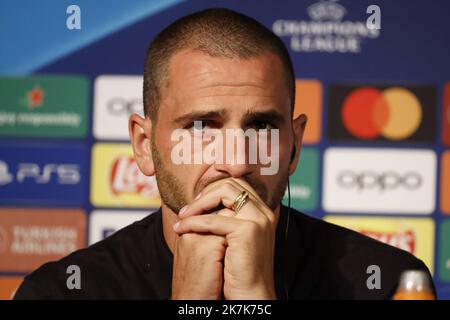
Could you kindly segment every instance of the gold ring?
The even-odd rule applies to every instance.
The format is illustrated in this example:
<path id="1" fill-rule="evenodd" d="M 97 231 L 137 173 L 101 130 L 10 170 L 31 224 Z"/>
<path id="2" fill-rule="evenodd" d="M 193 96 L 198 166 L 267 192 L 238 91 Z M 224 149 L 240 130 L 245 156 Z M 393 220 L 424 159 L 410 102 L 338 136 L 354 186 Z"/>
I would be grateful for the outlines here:
<path id="1" fill-rule="evenodd" d="M 247 201 L 249 195 L 247 191 L 243 190 L 238 196 L 234 202 L 232 206 L 232 210 L 234 210 L 236 215 L 238 213 L 240 209 L 244 206 Z"/>

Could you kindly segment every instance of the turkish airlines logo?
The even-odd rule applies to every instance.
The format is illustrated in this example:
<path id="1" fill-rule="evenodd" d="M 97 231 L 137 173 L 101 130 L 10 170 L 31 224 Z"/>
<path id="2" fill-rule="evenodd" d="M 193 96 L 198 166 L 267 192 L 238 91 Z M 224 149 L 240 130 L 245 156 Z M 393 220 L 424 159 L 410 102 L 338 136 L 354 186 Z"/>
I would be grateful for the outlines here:
<path id="1" fill-rule="evenodd" d="M 335 85 L 330 88 L 330 104 L 329 131 L 330 139 L 339 140 L 371 140 L 400 141 L 406 140 L 422 142 L 434 142 L 435 119 L 434 115 L 436 94 L 434 87 L 398 87 Z"/>
<path id="2" fill-rule="evenodd" d="M 7 232 L 4 227 L 0 226 L 0 254 L 6 251 L 8 246 L 8 236 Z"/>
<path id="3" fill-rule="evenodd" d="M 409 214 L 431 214 L 435 208 L 436 178 L 437 162 L 435 153 L 430 150 L 401 149 L 349 148 L 328 148 L 324 154 L 323 195 L 323 205 L 326 210 L 332 212 L 402 213 Z"/>
<path id="4" fill-rule="evenodd" d="M 86 216 L 83 210 L 79 209 L 26 208 L 4 208 L 0 209 L 0 271 L 14 271 L 18 272 L 31 271 L 35 269 L 44 263 L 50 261 L 57 260 L 70 253 L 85 246 Z"/>

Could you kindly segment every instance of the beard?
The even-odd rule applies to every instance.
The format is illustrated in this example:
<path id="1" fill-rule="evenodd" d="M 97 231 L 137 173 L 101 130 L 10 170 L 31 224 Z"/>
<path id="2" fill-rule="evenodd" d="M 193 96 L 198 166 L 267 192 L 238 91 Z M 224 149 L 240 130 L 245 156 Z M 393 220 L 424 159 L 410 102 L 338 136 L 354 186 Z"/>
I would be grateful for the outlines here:
<path id="1" fill-rule="evenodd" d="M 183 207 L 189 203 L 188 197 L 186 193 L 187 188 L 172 172 L 168 170 L 161 158 L 159 151 L 154 143 L 154 138 L 151 142 L 152 155 L 155 168 L 155 174 L 160 195 L 163 203 L 169 207 L 173 212 L 178 213 Z M 270 197 L 266 185 L 256 176 L 248 175 L 240 178 L 247 182 L 270 209 L 274 211 L 280 204 L 285 192 L 289 175 L 288 167 L 278 176 L 274 176 L 275 181 L 275 189 Z M 219 180 L 230 178 L 229 174 L 219 173 L 217 176 L 201 179 L 197 182 L 194 188 L 194 194 L 197 195 L 208 185 Z"/>

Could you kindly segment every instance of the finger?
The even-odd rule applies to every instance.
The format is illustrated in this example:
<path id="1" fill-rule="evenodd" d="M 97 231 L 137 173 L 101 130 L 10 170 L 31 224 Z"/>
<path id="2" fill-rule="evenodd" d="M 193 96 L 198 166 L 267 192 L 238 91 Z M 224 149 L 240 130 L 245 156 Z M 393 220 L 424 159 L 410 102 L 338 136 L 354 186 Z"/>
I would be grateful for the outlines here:
<path id="1" fill-rule="evenodd" d="M 240 229 L 244 223 L 250 223 L 254 224 L 253 222 L 249 221 L 244 222 L 244 221 L 220 215 L 202 215 L 200 216 L 192 216 L 182 220 L 178 221 L 173 227 L 174 231 L 179 234 L 190 233 L 209 233 L 214 234 L 220 236 L 226 236 Z"/>
<path id="2" fill-rule="evenodd" d="M 230 183 L 229 181 L 225 181 L 221 186 L 211 190 L 210 192 L 203 194 L 179 213 L 179 217 L 183 219 L 190 216 L 203 214 L 203 213 L 211 211 L 221 205 L 228 209 L 233 210 L 233 206 L 236 199 L 243 190 L 236 187 L 237 184 Z M 266 218 L 264 213 L 251 199 L 247 199 L 246 202 L 239 212 L 239 218 L 253 220 L 259 222 Z"/>
<path id="3" fill-rule="evenodd" d="M 262 199 L 260 198 L 258 194 L 251 185 L 250 185 L 245 181 L 242 179 L 234 178 L 230 178 L 230 181 L 241 189 L 247 190 L 249 192 L 253 199 L 257 201 L 258 202 L 264 203 Z"/>
<path id="4" fill-rule="evenodd" d="M 214 212 L 214 214 L 227 217 L 234 217 L 236 215 L 235 211 L 231 210 L 227 208 L 225 208 Z"/>
<path id="5" fill-rule="evenodd" d="M 233 178 L 226 178 L 214 182 L 208 185 L 204 188 L 200 194 L 207 193 L 221 186 L 224 182 L 230 183 L 234 185 L 239 189 L 248 191 L 254 200 L 264 203 L 261 199 L 258 194 L 253 188 L 253 187 L 241 179 Z"/>
<path id="6" fill-rule="evenodd" d="M 231 209 L 234 201 L 237 197 L 241 191 L 235 187 L 232 183 L 226 181 L 207 192 L 199 194 L 195 200 L 187 206 L 182 209 L 179 214 L 180 218 L 196 214 L 201 214 L 208 211 L 216 208 L 222 205 L 226 208 Z"/>
<path id="7" fill-rule="evenodd" d="M 237 178 L 232 178 L 228 181 L 231 181 L 238 189 L 242 189 L 247 191 L 250 195 L 250 198 L 259 209 L 272 221 L 275 219 L 275 215 L 272 211 L 263 200 L 259 197 L 258 193 L 254 190 L 252 186 L 248 184 L 245 180 Z"/>
<path id="8" fill-rule="evenodd" d="M 233 178 L 226 178 L 214 182 L 206 186 L 197 196 L 194 200 L 196 200 L 203 194 L 205 194 L 213 190 L 221 187 L 223 183 L 230 183 L 240 190 L 245 190 L 249 193 L 249 197 L 255 202 L 256 206 L 260 206 L 262 210 L 265 206 L 270 212 L 270 210 L 264 202 L 259 196 L 257 192 L 246 182 L 241 179 Z"/>
<path id="9" fill-rule="evenodd" d="M 250 195 L 250 199 L 252 199 L 256 206 L 258 206 L 263 213 L 265 213 L 268 218 L 269 216 L 269 218 L 274 216 L 272 211 L 267 205 L 260 197 L 256 191 L 254 190 L 252 186 L 242 179 L 235 178 L 231 178 L 230 180 L 237 188 L 246 190 L 248 191 Z"/>

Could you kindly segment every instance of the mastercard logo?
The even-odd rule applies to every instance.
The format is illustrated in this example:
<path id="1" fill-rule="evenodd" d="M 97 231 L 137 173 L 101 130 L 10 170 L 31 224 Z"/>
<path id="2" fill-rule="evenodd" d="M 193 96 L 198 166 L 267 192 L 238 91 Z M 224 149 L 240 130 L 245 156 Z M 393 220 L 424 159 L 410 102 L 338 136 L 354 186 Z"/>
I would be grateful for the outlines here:
<path id="1" fill-rule="evenodd" d="M 345 99 L 342 106 L 341 113 L 343 123 L 346 129 L 354 136 L 361 139 L 373 139 L 381 137 L 391 140 L 399 140 L 408 138 L 416 132 L 422 121 L 423 114 L 421 105 L 417 97 L 410 91 L 404 88 L 398 87 L 393 87 L 382 90 L 371 87 L 363 87 L 352 91 Z"/>

